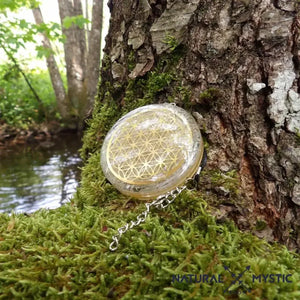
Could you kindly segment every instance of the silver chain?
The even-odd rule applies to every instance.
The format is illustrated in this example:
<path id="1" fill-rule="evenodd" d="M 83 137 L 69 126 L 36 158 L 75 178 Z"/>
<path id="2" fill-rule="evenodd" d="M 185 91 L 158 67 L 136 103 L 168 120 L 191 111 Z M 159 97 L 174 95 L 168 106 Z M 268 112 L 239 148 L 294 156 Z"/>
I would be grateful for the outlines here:
<path id="1" fill-rule="evenodd" d="M 117 229 L 118 233 L 119 234 L 112 236 L 112 241 L 109 247 L 110 251 L 116 251 L 118 247 L 121 236 L 125 233 L 130 229 L 137 226 L 146 221 L 147 216 L 150 212 L 150 208 L 154 206 L 155 208 L 159 209 L 163 209 L 169 206 L 177 197 L 180 193 L 186 189 L 190 190 L 194 189 L 189 188 L 189 185 L 195 185 L 195 180 L 202 170 L 202 166 L 200 166 L 195 175 L 192 177 L 186 180 L 185 185 L 178 187 L 171 191 L 163 195 L 158 196 L 155 200 L 150 203 L 145 203 L 146 210 L 137 216 L 136 221 L 132 221 Z"/>

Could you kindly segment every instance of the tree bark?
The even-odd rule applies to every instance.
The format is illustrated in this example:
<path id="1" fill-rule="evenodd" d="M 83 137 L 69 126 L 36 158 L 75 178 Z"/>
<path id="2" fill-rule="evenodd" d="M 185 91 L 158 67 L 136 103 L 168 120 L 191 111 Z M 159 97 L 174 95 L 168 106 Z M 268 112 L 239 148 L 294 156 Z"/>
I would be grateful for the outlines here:
<path id="1" fill-rule="evenodd" d="M 79 15 L 83 15 L 82 10 L 81 2 L 78 0 L 73 1 L 69 0 L 58 0 L 60 17 L 62 24 L 62 33 L 66 36 L 66 40 L 64 44 L 64 48 L 66 67 L 67 78 L 68 88 L 68 96 L 71 102 L 73 107 L 77 112 L 79 119 L 86 100 L 86 92 L 84 84 L 86 63 L 86 42 L 84 30 L 77 26 L 73 25 L 68 29 L 63 26 L 63 21 L 66 17 L 70 17 Z"/>
<path id="2" fill-rule="evenodd" d="M 184 49 L 184 53 L 174 68 L 177 79 L 157 94 L 153 102 L 166 102 L 171 99 L 183 107 L 188 94 L 188 103 L 198 120 L 203 133 L 209 143 L 207 173 L 202 177 L 203 195 L 211 205 L 217 205 L 223 217 L 231 217 L 241 229 L 250 231 L 271 241 L 277 240 L 291 248 L 300 247 L 300 152 L 298 131 L 300 127 L 299 30 L 299 6 L 297 1 L 280 0 L 276 1 L 266 0 L 240 1 L 233 0 L 153 0 L 149 1 L 125 0 L 110 0 L 111 21 L 105 49 L 108 59 L 102 69 L 99 102 L 103 101 L 108 90 L 121 108 L 128 93 L 128 83 L 133 81 L 136 86 L 140 79 L 147 80 L 151 71 L 164 69 L 163 65 L 167 58 L 171 58 L 178 48 Z M 218 171 L 225 179 L 229 171 L 238 173 L 240 191 L 235 193 L 221 186 L 213 186 L 213 179 L 208 175 Z M 178 92 L 184 88 L 187 92 L 184 97 Z"/>
<path id="3" fill-rule="evenodd" d="M 89 15 L 89 9 L 88 4 L 89 6 L 89 1 L 87 0 L 85 0 L 85 18 L 89 20 L 90 20 Z M 89 33 L 90 29 L 89 24 L 85 24 L 86 38 L 88 42 L 89 40 Z M 88 46 L 87 44 L 87 48 L 88 50 Z"/>
<path id="4" fill-rule="evenodd" d="M 103 24 L 103 0 L 93 0 L 92 19 L 92 23 L 91 30 L 88 35 L 88 51 L 87 64 L 86 77 L 87 101 L 87 106 L 85 110 L 85 114 L 87 115 L 89 111 L 93 108 L 95 95 L 96 95 L 98 82 L 99 78 L 100 60 L 101 50 L 102 28 Z"/>
<path id="5" fill-rule="evenodd" d="M 68 88 L 68 96 L 72 103 L 72 105 L 76 110 L 78 116 L 79 128 L 82 128 L 83 124 L 83 120 L 87 117 L 89 111 L 91 111 L 94 103 L 94 98 L 96 93 L 99 76 L 102 28 L 103 18 L 102 14 L 103 8 L 103 0 L 99 1 L 93 1 L 92 21 L 91 30 L 88 34 L 88 43 L 87 45 L 85 30 L 74 25 L 67 29 L 63 27 L 63 33 L 66 37 L 64 48 L 66 65 Z M 70 17 L 79 15 L 83 15 L 82 5 L 81 0 L 76 0 L 72 1 L 68 0 L 58 0 L 61 21 L 63 21 L 65 17 Z"/>
<path id="6" fill-rule="evenodd" d="M 51 50 L 51 53 L 46 59 L 48 70 L 50 75 L 51 81 L 53 87 L 57 102 L 58 110 L 62 118 L 66 120 L 70 119 L 70 107 L 64 87 L 62 79 L 53 53 L 52 48 L 50 41 L 47 36 L 43 33 L 43 46 L 46 48 Z M 32 9 L 32 10 L 36 24 L 40 24 L 44 23 L 43 17 L 41 11 L 39 7 Z"/>

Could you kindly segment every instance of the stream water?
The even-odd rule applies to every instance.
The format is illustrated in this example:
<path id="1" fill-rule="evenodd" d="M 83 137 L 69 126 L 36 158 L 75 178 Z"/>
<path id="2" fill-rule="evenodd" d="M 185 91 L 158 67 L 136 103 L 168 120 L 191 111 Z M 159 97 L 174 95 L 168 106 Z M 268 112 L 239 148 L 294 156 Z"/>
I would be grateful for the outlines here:
<path id="1" fill-rule="evenodd" d="M 47 208 L 51 209 L 59 207 L 70 199 L 74 193 L 78 185 L 80 178 L 80 166 L 81 162 L 78 151 L 81 145 L 81 138 L 75 134 L 65 133 L 56 138 L 39 143 L 30 145 L 20 145 L 0 151 L 0 212 L 25 212 L 30 213 L 41 208 Z"/>

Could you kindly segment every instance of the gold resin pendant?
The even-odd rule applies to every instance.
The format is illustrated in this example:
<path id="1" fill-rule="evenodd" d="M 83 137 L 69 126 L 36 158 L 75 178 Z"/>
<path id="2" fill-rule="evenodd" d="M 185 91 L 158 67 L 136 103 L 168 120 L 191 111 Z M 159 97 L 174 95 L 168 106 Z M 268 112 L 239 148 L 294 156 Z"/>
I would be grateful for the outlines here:
<path id="1" fill-rule="evenodd" d="M 118 120 L 108 133 L 104 141 L 101 152 L 101 164 L 104 174 L 109 181 L 114 186 L 122 193 L 126 195 L 141 199 L 154 199 L 163 194 L 170 191 L 183 184 L 196 173 L 198 169 L 203 156 L 203 142 L 199 128 L 194 118 L 187 111 L 172 104 L 154 104 L 145 106 L 135 109 Z"/>

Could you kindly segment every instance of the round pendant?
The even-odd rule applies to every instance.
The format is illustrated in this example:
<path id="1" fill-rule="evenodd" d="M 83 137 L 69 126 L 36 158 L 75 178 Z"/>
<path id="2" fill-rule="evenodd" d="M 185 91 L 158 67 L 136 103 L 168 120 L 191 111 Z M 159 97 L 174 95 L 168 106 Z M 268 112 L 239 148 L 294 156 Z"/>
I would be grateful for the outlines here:
<path id="1" fill-rule="evenodd" d="M 101 152 L 101 164 L 104 174 L 109 181 L 114 186 L 122 193 L 126 195 L 141 199 L 153 199 L 183 184 L 186 180 L 194 175 L 198 169 L 203 155 L 203 142 L 199 128 L 194 118 L 186 111 L 172 104 L 154 104 L 141 107 L 134 110 L 127 114 L 117 121 L 105 137 Z"/>

